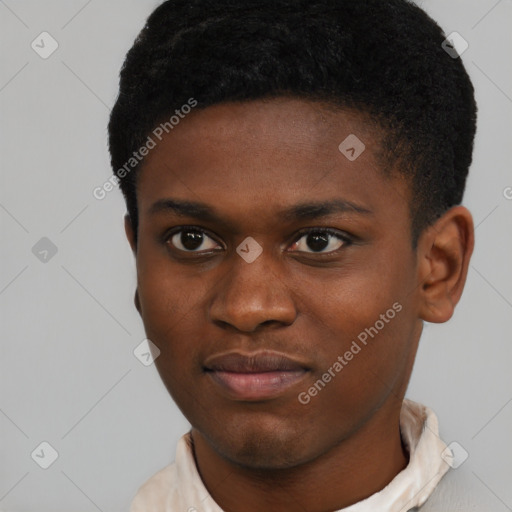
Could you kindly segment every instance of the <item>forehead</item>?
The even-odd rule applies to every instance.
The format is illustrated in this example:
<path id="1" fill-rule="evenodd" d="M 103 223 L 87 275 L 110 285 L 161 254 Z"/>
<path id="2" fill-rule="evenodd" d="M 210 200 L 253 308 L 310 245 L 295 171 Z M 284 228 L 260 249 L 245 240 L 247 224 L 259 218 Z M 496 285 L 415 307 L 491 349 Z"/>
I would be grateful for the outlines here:
<path id="1" fill-rule="evenodd" d="M 338 108 L 322 103 L 290 98 L 281 97 L 273 99 L 223 103 L 192 112 L 182 118 L 176 126 L 170 126 L 161 140 L 156 140 L 158 147 L 147 158 L 148 163 L 154 161 L 156 155 L 161 158 L 166 147 L 172 146 L 177 157 L 184 157 L 191 161 L 202 156 L 198 152 L 187 151 L 191 146 L 182 143 L 193 142 L 196 146 L 207 147 L 210 158 L 223 157 L 228 145 L 231 156 L 242 156 L 249 152 L 253 155 L 270 151 L 296 154 L 299 149 L 302 157 L 318 158 L 323 155 L 329 158 L 338 151 L 339 144 L 347 135 L 355 135 L 366 144 L 371 146 L 370 154 L 366 155 L 367 165 L 378 149 L 380 133 L 368 116 L 362 112 Z"/>
<path id="2" fill-rule="evenodd" d="M 406 191 L 401 183 L 386 177 L 379 162 L 380 132 L 362 113 L 345 110 L 334 110 L 316 102 L 280 98 L 272 100 L 221 104 L 192 112 L 159 141 L 146 159 L 138 177 L 137 197 L 140 214 L 144 215 L 156 201 L 166 196 L 204 202 L 238 215 L 282 210 L 283 206 L 318 199 L 342 198 L 355 204 L 380 209 L 390 206 L 397 207 L 397 200 L 405 200 Z"/>

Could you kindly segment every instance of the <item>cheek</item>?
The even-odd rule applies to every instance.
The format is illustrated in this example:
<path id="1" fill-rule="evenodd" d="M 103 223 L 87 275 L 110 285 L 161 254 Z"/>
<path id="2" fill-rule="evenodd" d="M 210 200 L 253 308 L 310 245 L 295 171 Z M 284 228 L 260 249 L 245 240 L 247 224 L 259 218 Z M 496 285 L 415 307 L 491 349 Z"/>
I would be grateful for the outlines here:
<path id="1" fill-rule="evenodd" d="M 307 285 L 311 297 L 320 297 L 324 300 L 310 300 L 304 305 L 308 312 L 304 331 L 316 332 L 314 337 L 317 341 L 315 357 L 319 365 L 315 380 L 320 379 L 327 371 L 329 383 L 322 390 L 323 400 L 329 401 L 334 400 L 344 405 L 345 410 L 357 409 L 361 403 L 375 404 L 401 381 L 406 374 L 411 352 L 414 348 L 414 330 L 416 323 L 414 307 L 411 303 L 412 271 L 408 277 L 405 263 L 398 261 L 392 266 L 388 260 L 387 265 L 374 265 L 366 271 L 352 268 L 338 273 L 337 279 L 327 279 L 323 282 L 310 281 Z"/>
<path id="2" fill-rule="evenodd" d="M 388 316 L 395 317 L 394 303 L 403 301 L 408 288 L 398 269 L 391 266 L 388 260 L 387 265 L 379 265 L 377 261 L 369 265 L 363 264 L 338 269 L 324 276 L 318 274 L 303 281 L 302 294 L 304 298 L 303 308 L 309 319 L 314 322 L 331 332 L 331 336 L 337 336 L 341 340 L 357 335 L 366 328 L 373 326 L 380 319 L 380 315 L 384 314 L 391 309 Z"/>
<path id="3" fill-rule="evenodd" d="M 161 329 L 170 328 L 174 325 L 178 327 L 180 319 L 184 318 L 192 311 L 204 292 L 204 286 L 199 279 L 189 279 L 176 265 L 172 265 L 164 249 L 155 249 L 149 241 L 141 239 L 137 259 L 137 271 L 138 281 L 137 285 L 144 323 L 149 327 Z"/>
<path id="4" fill-rule="evenodd" d="M 391 308 L 387 316 L 388 323 L 378 317 L 371 322 L 361 321 L 357 326 L 355 321 L 352 328 L 341 327 L 346 331 L 344 337 L 324 338 L 329 341 L 319 349 L 318 360 L 322 362 L 301 395 L 302 403 L 309 400 L 308 404 L 304 406 L 304 414 L 311 418 L 322 417 L 325 427 L 319 427 L 327 438 L 331 434 L 329 430 L 333 424 L 343 426 L 345 435 L 355 429 L 391 396 L 399 397 L 403 384 L 408 378 L 410 356 L 415 346 L 411 334 L 411 330 L 407 313 L 403 308 L 399 313 Z"/>
<path id="5" fill-rule="evenodd" d="M 160 353 L 155 361 L 155 365 L 163 382 L 171 396 L 185 414 L 189 411 L 183 408 L 183 404 L 196 403 L 199 399 L 194 393 L 197 379 L 201 378 L 201 369 L 197 352 L 199 344 L 201 320 L 198 316 L 201 309 L 201 294 L 197 294 L 188 287 L 179 286 L 176 279 L 154 271 L 147 274 L 141 273 L 139 281 L 139 293 L 142 313 L 141 313 L 146 335 L 159 349 Z"/>
<path id="6" fill-rule="evenodd" d="M 141 308 L 141 314 L 147 337 L 157 345 L 161 352 L 156 364 L 174 373 L 179 366 L 175 362 L 180 361 L 184 364 L 194 355 L 193 348 L 198 337 L 197 327 L 202 325 L 199 316 L 202 310 L 202 302 L 204 298 L 204 285 L 199 282 L 189 282 L 194 280 L 187 280 L 167 264 L 156 259 L 146 259 L 142 257 L 138 263 L 138 291 Z"/>

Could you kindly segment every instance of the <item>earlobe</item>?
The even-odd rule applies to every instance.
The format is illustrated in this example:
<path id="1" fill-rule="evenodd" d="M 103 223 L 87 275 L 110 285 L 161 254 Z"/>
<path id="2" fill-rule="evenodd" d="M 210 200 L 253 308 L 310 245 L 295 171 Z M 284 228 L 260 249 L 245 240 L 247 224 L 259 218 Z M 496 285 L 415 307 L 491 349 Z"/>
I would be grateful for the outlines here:
<path id="1" fill-rule="evenodd" d="M 135 235 L 132 223 L 129 215 L 127 213 L 124 217 L 125 233 L 132 250 L 135 256 L 136 254 L 136 248 Z"/>
<path id="2" fill-rule="evenodd" d="M 465 207 L 457 206 L 448 211 L 423 233 L 418 244 L 419 270 L 420 317 L 427 322 L 440 323 L 448 321 L 452 317 L 456 305 L 460 299 L 466 281 L 470 258 L 474 247 L 474 228 L 472 216 Z"/>

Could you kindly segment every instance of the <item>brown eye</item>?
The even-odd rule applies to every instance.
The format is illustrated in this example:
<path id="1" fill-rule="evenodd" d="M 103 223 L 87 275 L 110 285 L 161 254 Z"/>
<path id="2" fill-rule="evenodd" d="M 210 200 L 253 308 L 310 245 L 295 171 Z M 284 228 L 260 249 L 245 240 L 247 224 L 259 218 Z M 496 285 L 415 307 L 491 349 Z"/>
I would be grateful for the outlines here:
<path id="1" fill-rule="evenodd" d="M 313 229 L 303 233 L 301 237 L 293 244 L 292 249 L 300 252 L 304 252 L 312 254 L 318 253 L 324 254 L 334 252 L 342 247 L 342 246 L 350 244 L 350 240 L 345 236 L 332 230 L 320 229 Z"/>
<path id="2" fill-rule="evenodd" d="M 187 252 L 195 252 L 210 251 L 219 245 L 203 231 L 197 229 L 185 228 L 175 232 L 169 238 L 168 243 L 172 244 L 175 249 Z"/>

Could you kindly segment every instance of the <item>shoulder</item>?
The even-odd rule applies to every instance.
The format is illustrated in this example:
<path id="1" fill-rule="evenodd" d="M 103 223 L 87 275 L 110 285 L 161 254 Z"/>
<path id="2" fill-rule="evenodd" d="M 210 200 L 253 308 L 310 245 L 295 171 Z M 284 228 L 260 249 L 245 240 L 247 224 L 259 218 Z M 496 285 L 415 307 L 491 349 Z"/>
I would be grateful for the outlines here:
<path id="1" fill-rule="evenodd" d="M 159 471 L 140 487 L 131 505 L 130 512 L 170 512 L 178 510 L 185 512 L 197 509 L 192 505 L 201 503 L 204 508 L 206 505 L 205 501 L 209 494 L 203 484 L 195 463 L 193 452 L 193 443 L 189 432 L 181 437 L 177 445 L 175 462 L 165 467 Z M 214 504 L 208 504 L 208 511 L 213 512 L 223 512 Z"/>
<path id="2" fill-rule="evenodd" d="M 175 486 L 177 481 L 176 463 L 167 466 L 155 474 L 140 487 L 137 492 L 135 497 L 132 502 L 130 512 L 160 512 L 165 503 L 172 497 L 176 490 Z"/>

